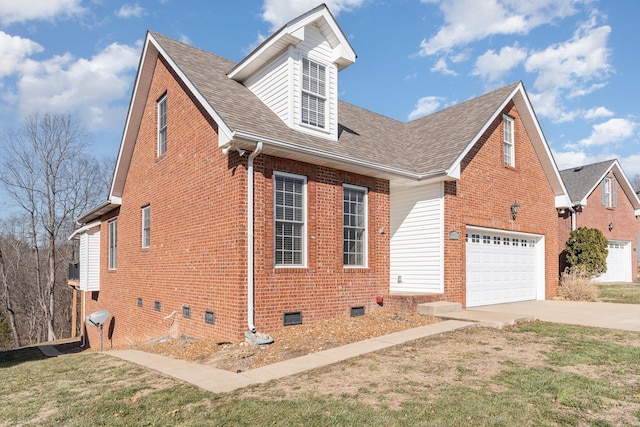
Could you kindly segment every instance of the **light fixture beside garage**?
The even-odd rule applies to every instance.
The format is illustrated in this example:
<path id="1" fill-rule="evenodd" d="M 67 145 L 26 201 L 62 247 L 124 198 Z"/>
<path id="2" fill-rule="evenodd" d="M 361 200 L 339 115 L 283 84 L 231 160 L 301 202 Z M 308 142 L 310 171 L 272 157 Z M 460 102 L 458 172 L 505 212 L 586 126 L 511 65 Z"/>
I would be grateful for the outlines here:
<path id="1" fill-rule="evenodd" d="M 608 227 L 609 231 L 612 231 L 614 227 L 614 224 L 613 223 L 609 223 Z"/>
<path id="2" fill-rule="evenodd" d="M 510 208 L 511 212 L 511 220 L 515 220 L 519 212 L 520 206 L 520 205 L 516 199 L 513 204 L 512 204 Z"/>

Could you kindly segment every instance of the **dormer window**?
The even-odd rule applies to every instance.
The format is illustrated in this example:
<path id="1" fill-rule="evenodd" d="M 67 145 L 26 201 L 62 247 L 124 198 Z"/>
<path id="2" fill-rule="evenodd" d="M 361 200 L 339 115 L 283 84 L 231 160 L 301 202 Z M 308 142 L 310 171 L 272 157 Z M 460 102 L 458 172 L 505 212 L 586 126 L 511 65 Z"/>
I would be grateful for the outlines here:
<path id="1" fill-rule="evenodd" d="M 301 121 L 303 124 L 323 129 L 325 128 L 326 81 L 326 67 L 303 57 L 302 62 L 303 67 L 302 80 L 301 107 Z"/>

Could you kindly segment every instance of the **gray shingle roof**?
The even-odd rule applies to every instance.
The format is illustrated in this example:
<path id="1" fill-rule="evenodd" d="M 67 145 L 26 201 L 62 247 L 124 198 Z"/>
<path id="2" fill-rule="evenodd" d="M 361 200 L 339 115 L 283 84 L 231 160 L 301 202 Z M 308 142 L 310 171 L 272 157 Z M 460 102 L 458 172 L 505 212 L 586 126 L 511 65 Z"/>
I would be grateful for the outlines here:
<path id="1" fill-rule="evenodd" d="M 572 202 L 576 203 L 587 197 L 603 176 L 614 164 L 616 160 L 608 160 L 602 162 L 566 169 L 559 172 Z"/>
<path id="2" fill-rule="evenodd" d="M 231 131 L 241 131 L 362 161 L 421 174 L 425 174 L 447 170 L 483 127 L 519 83 L 515 83 L 428 116 L 406 123 L 400 122 L 344 102 L 339 102 L 339 134 L 337 142 L 298 132 L 290 128 L 246 87 L 227 76 L 235 63 L 211 53 L 195 48 L 154 32 L 150 33 L 221 118 Z"/>

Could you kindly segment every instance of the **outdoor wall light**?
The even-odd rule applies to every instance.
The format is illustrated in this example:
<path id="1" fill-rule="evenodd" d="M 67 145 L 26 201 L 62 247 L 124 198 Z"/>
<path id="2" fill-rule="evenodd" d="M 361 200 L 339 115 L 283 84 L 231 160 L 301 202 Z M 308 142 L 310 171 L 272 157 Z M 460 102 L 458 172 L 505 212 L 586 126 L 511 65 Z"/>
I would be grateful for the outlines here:
<path id="1" fill-rule="evenodd" d="M 614 229 L 614 225 L 613 223 L 609 223 L 608 227 L 609 231 L 612 231 L 613 227 Z"/>
<path id="2" fill-rule="evenodd" d="M 515 220 L 519 212 L 520 206 L 516 199 L 513 204 L 512 204 L 510 208 L 511 214 L 511 219 L 514 220 Z"/>

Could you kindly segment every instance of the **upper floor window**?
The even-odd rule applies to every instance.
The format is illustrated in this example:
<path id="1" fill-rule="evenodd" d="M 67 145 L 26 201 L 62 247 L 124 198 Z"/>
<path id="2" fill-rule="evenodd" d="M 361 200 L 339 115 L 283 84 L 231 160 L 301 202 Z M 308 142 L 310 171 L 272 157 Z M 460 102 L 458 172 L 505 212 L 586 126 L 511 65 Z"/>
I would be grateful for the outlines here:
<path id="1" fill-rule="evenodd" d="M 366 200 L 367 192 L 366 188 L 352 186 L 344 184 L 343 189 L 343 265 L 353 267 L 365 267 L 367 258 L 367 205 Z"/>
<path id="2" fill-rule="evenodd" d="M 615 178 L 611 177 L 605 177 L 602 182 L 602 202 L 603 206 L 611 208 L 613 207 L 617 207 L 617 187 Z"/>
<path id="3" fill-rule="evenodd" d="M 142 248 L 148 248 L 150 245 L 150 204 L 142 208 Z"/>
<path id="4" fill-rule="evenodd" d="M 275 266 L 305 266 L 305 220 L 306 215 L 305 202 L 306 177 L 281 173 L 275 173 L 274 206 L 275 227 L 274 236 Z"/>
<path id="5" fill-rule="evenodd" d="M 325 128 L 326 79 L 326 67 L 304 58 L 302 60 L 302 79 L 301 108 L 301 123 L 323 129 Z"/>
<path id="6" fill-rule="evenodd" d="M 510 166 L 515 166 L 514 139 L 514 122 L 513 118 L 507 115 L 503 115 L 503 122 L 504 160 L 504 164 Z"/>
<path id="7" fill-rule="evenodd" d="M 158 138 L 157 155 L 159 156 L 163 155 L 166 151 L 167 147 L 167 95 L 165 94 L 157 101 L 158 115 Z"/>
<path id="8" fill-rule="evenodd" d="M 108 228 L 109 234 L 109 255 L 108 259 L 109 259 L 108 263 L 109 269 L 117 269 L 117 220 L 112 220 L 114 221 L 109 222 Z"/>

